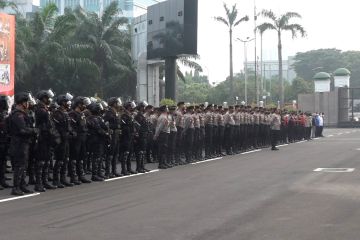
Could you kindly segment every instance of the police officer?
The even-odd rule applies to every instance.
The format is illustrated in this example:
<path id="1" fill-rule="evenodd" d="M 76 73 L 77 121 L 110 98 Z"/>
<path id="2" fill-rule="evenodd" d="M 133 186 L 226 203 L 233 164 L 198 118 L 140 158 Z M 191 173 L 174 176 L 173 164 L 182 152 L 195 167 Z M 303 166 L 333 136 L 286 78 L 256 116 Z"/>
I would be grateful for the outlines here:
<path id="1" fill-rule="evenodd" d="M 91 166 L 92 176 L 91 180 L 96 182 L 101 181 L 105 181 L 101 174 L 101 167 L 100 169 L 101 158 L 104 153 L 105 142 L 111 137 L 107 131 L 104 121 L 101 117 L 101 113 L 103 109 L 101 103 L 93 102 L 88 107 L 91 114 L 87 118 L 87 125 L 89 134 L 88 139 L 89 153 L 91 157 Z"/>
<path id="2" fill-rule="evenodd" d="M 189 106 L 188 108 L 187 106 L 186 112 L 184 116 L 184 132 L 183 130 L 184 138 L 184 147 L 186 162 L 187 164 L 193 162 L 193 158 L 192 153 L 194 142 L 194 132 L 195 130 L 193 112 L 194 114 L 194 106 Z"/>
<path id="3" fill-rule="evenodd" d="M 52 147 L 60 143 L 60 136 L 55 128 L 54 124 L 52 120 L 50 111 L 49 107 L 55 94 L 50 90 L 43 90 L 37 93 L 38 104 L 35 109 L 36 126 L 39 130 L 38 144 L 37 147 L 35 173 L 36 179 L 35 190 L 40 192 L 44 192 L 46 188 L 50 190 L 57 188 L 48 182 L 49 174 L 49 167 L 51 159 L 52 153 Z"/>
<path id="4" fill-rule="evenodd" d="M 183 132 L 184 128 L 184 119 L 185 103 L 183 102 L 178 102 L 177 107 L 177 108 L 174 115 L 175 119 L 176 127 L 177 131 L 176 138 L 175 159 L 177 165 L 183 165 L 184 163 L 181 159 L 181 155 L 183 154 L 184 150 Z"/>
<path id="5" fill-rule="evenodd" d="M 170 132 L 168 142 L 168 149 L 167 160 L 167 164 L 171 166 L 175 166 L 180 165 L 176 162 L 175 158 L 176 140 L 177 134 L 177 130 L 175 116 L 176 106 L 169 106 L 169 112 L 168 117 L 170 129 Z"/>
<path id="6" fill-rule="evenodd" d="M 136 170 L 138 173 L 142 173 L 149 172 L 149 170 L 145 168 L 145 157 L 148 141 L 148 135 L 150 131 L 150 127 L 151 127 L 149 122 L 145 116 L 145 109 L 148 105 L 149 104 L 146 101 L 140 102 L 137 107 L 137 113 L 135 117 L 135 120 L 139 125 L 137 133 L 135 136 L 135 144 L 134 149 L 136 160 Z"/>
<path id="7" fill-rule="evenodd" d="M 121 162 L 122 172 L 120 172 L 124 175 L 128 175 L 135 174 L 138 172 L 132 170 L 131 161 L 131 154 L 133 151 L 133 144 L 134 138 L 136 131 L 135 126 L 135 122 L 133 117 L 133 113 L 137 105 L 133 102 L 128 102 L 124 104 L 124 112 L 121 117 L 121 127 L 122 131 L 121 138 Z"/>
<path id="8" fill-rule="evenodd" d="M 121 118 L 120 114 L 122 102 L 120 98 L 113 97 L 108 100 L 109 109 L 104 113 L 104 119 L 105 123 L 109 126 L 111 135 L 111 141 L 110 146 L 107 153 L 105 165 L 105 177 L 108 178 L 118 177 L 123 176 L 117 172 L 117 162 L 119 161 L 120 153 L 120 147 L 121 125 Z M 111 171 L 109 170 L 111 165 Z"/>
<path id="9" fill-rule="evenodd" d="M 161 169 L 166 169 L 169 167 L 166 163 L 167 150 L 168 146 L 168 139 L 170 132 L 170 128 L 168 119 L 167 115 L 168 113 L 168 109 L 166 105 L 159 107 L 159 111 L 160 115 L 157 121 L 156 129 L 155 132 L 153 140 L 157 142 L 158 150 L 159 165 L 158 168 Z"/>
<path id="10" fill-rule="evenodd" d="M 209 159 L 212 157 L 211 155 L 213 143 L 213 115 L 212 111 L 213 109 L 213 105 L 208 105 L 205 110 L 205 159 Z"/>
<path id="11" fill-rule="evenodd" d="M 281 126 L 281 121 L 280 110 L 274 109 L 273 108 L 273 112 L 271 116 L 271 122 L 270 126 L 271 130 L 271 150 L 277 151 L 278 150 L 279 150 L 276 146 L 280 136 Z"/>
<path id="12" fill-rule="evenodd" d="M 74 132 L 76 132 L 76 136 L 70 139 L 70 161 L 69 168 L 70 182 L 76 185 L 80 185 L 82 183 L 91 183 L 91 180 L 86 179 L 84 169 L 84 163 L 86 156 L 86 144 L 88 131 L 87 126 L 86 119 L 84 111 L 91 103 L 89 98 L 79 96 L 74 99 L 72 106 L 72 111 L 69 112 L 69 116 L 71 120 L 71 125 Z"/>
<path id="13" fill-rule="evenodd" d="M 53 116 L 54 123 L 56 128 L 60 135 L 61 142 L 55 149 L 55 159 L 56 159 L 53 171 L 53 185 L 59 188 L 70 187 L 74 186 L 74 184 L 67 181 L 66 176 L 68 166 L 69 150 L 69 139 L 75 135 L 72 129 L 71 124 L 71 120 L 68 114 L 68 111 L 70 108 L 73 97 L 71 94 L 68 93 L 64 95 L 59 95 L 57 98 L 57 103 L 60 107 L 54 111 Z M 70 167 L 73 168 L 73 166 Z"/>
<path id="14" fill-rule="evenodd" d="M 6 183 L 6 175 L 5 177 L 8 152 L 9 144 L 9 137 L 6 124 L 7 119 L 8 115 L 10 98 L 7 96 L 0 96 L 0 190 L 11 187 L 10 185 Z"/>
<path id="15" fill-rule="evenodd" d="M 26 184 L 25 180 L 26 174 L 25 172 L 28 164 L 30 143 L 31 139 L 36 136 L 39 132 L 37 128 L 31 127 L 31 123 L 29 117 L 26 112 L 29 107 L 29 99 L 30 101 L 29 93 L 19 93 L 15 95 L 15 109 L 11 113 L 9 117 L 9 128 L 11 139 L 9 152 L 11 157 L 12 165 L 14 171 L 13 180 L 13 188 L 11 194 L 18 196 L 24 195 L 24 193 L 32 193 L 34 192 L 26 188 Z"/>

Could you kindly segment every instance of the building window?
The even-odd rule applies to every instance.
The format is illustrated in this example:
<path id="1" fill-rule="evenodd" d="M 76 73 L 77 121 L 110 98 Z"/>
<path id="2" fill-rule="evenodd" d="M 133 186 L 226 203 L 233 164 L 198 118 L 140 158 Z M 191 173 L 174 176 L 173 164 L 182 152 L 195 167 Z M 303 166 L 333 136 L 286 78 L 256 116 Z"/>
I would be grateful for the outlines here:
<path id="1" fill-rule="evenodd" d="M 164 17 L 162 17 L 164 16 L 160 17 L 160 22 L 164 21 Z"/>
<path id="2" fill-rule="evenodd" d="M 152 25 L 153 21 L 152 23 L 152 20 L 149 20 L 148 23 L 150 25 Z"/>
<path id="3" fill-rule="evenodd" d="M 179 11 L 178 14 L 179 17 L 183 16 L 183 12 L 181 11 Z"/>

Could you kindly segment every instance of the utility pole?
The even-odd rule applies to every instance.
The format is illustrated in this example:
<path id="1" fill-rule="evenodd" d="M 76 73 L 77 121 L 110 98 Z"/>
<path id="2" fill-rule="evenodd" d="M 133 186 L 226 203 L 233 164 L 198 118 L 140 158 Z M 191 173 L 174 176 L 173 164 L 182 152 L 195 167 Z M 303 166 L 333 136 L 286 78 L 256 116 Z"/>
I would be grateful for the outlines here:
<path id="1" fill-rule="evenodd" d="M 259 102 L 259 88 L 257 72 L 257 38 L 257 17 L 256 4 L 256 0 L 254 0 L 254 31 L 255 49 L 255 77 L 256 95 L 256 103 L 258 106 Z"/>
<path id="2" fill-rule="evenodd" d="M 247 53 L 247 43 L 252 41 L 255 39 L 248 39 L 251 37 L 246 37 L 247 40 L 243 40 L 239 38 L 236 39 L 244 44 L 244 69 L 245 85 L 244 93 L 245 97 L 245 103 L 247 106 L 248 102 L 247 89 L 248 73 L 247 71 L 248 71 Z"/>

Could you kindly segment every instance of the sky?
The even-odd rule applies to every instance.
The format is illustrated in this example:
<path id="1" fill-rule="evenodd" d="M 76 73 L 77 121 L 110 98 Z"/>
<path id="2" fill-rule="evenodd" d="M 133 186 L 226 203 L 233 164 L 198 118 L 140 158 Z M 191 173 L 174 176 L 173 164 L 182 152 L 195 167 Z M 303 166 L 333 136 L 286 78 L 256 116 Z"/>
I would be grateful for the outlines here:
<path id="1" fill-rule="evenodd" d="M 322 48 L 337 48 L 345 51 L 350 50 L 360 50 L 360 35 L 357 31 L 357 24 L 360 23 L 360 16 L 358 9 L 359 2 L 356 0 L 256 0 L 256 6 L 259 13 L 263 9 L 270 9 L 279 15 L 286 12 L 293 11 L 300 13 L 303 19 L 296 19 L 295 22 L 302 24 L 307 32 L 307 38 L 302 38 L 292 39 L 290 33 L 283 35 L 283 58 L 285 59 L 289 56 L 293 56 L 298 52 L 302 52 Z M 238 38 L 245 39 L 253 36 L 254 22 L 254 0 L 199 0 L 198 52 L 201 58 L 200 62 L 204 69 L 204 75 L 208 75 L 211 83 L 224 81 L 229 74 L 229 37 L 227 26 L 221 23 L 214 21 L 214 16 L 225 16 L 225 12 L 223 6 L 224 1 L 229 7 L 236 3 L 240 17 L 247 15 L 252 19 L 248 22 L 242 23 L 234 31 L 234 39 Z M 275 32 L 266 32 L 263 38 L 263 60 L 277 60 L 277 36 Z M 244 47 L 243 43 L 234 40 L 234 73 L 239 72 L 243 69 L 244 55 Z M 248 60 L 252 62 L 255 58 L 254 47 L 254 42 L 248 43 Z M 260 41 L 258 41 L 258 57 L 260 54 Z M 262 23 L 262 19 L 258 18 L 258 24 Z M 35 0 L 33 4 L 38 4 L 39 0 Z"/>

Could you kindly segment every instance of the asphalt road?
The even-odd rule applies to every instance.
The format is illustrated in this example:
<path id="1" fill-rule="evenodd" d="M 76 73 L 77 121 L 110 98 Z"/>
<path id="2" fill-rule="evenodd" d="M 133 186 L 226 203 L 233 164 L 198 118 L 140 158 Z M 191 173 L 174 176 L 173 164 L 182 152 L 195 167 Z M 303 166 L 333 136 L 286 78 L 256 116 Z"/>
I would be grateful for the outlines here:
<path id="1" fill-rule="evenodd" d="M 266 149 L 259 152 L 233 156 L 193 165 L 189 165 L 109 182 L 97 183 L 61 190 L 51 191 L 27 198 L 4 202 L 0 202 L 0 240 L 40 240 L 44 239 L 59 240 L 69 239 L 144 240 L 305 240 L 360 240 L 360 183 L 360 130 L 348 129 L 330 129 L 326 131 L 327 138 L 285 146 L 278 153 Z M 317 168 L 355 168 L 355 172 L 345 173 L 333 173 L 313 172 Z M 6 191 L 0 191 L 0 200 L 10 197 Z"/>

